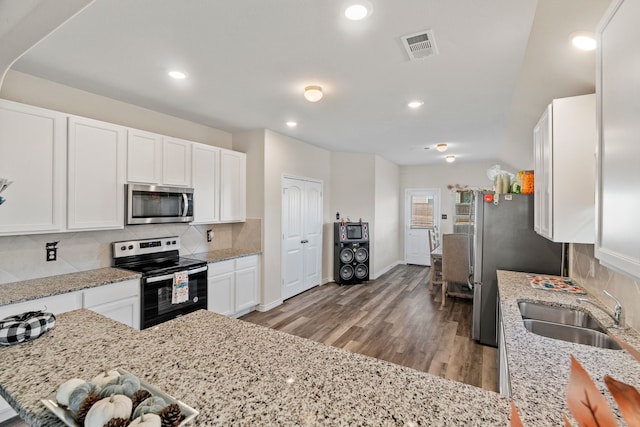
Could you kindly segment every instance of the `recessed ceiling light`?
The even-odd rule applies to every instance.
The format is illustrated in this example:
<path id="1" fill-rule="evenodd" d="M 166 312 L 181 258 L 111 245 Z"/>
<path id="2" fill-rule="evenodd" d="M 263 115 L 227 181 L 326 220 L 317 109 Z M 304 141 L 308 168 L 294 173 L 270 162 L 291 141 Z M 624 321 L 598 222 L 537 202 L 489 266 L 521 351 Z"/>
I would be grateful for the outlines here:
<path id="1" fill-rule="evenodd" d="M 447 155 L 445 158 L 446 162 L 451 163 L 455 161 L 456 157 L 455 155 Z"/>
<path id="2" fill-rule="evenodd" d="M 323 95 L 322 88 L 316 85 L 313 85 L 305 87 L 304 92 L 304 97 L 310 102 L 316 102 L 322 99 Z"/>
<path id="3" fill-rule="evenodd" d="M 575 32 L 570 35 L 570 39 L 574 47 L 578 48 L 578 49 L 587 51 L 591 51 L 596 49 L 596 41 L 595 36 L 592 32 L 584 31 L 578 31 L 580 32 Z"/>
<path id="4" fill-rule="evenodd" d="M 179 71 L 176 70 L 168 72 L 169 76 L 177 80 L 181 80 L 186 78 L 186 74 L 185 73 L 180 71 Z"/>
<path id="5" fill-rule="evenodd" d="M 361 4 L 355 4 L 348 6 L 345 10 L 345 15 L 348 19 L 358 21 L 356 20 L 361 20 L 367 17 L 369 13 L 368 9 L 365 5 Z"/>
<path id="6" fill-rule="evenodd" d="M 286 124 L 287 126 L 292 128 L 297 126 L 297 122 L 293 121 L 290 121 L 286 122 Z"/>
<path id="7" fill-rule="evenodd" d="M 408 103 L 408 106 L 411 108 L 415 109 L 420 107 L 424 105 L 424 102 L 422 101 L 416 100 Z"/>
<path id="8" fill-rule="evenodd" d="M 441 152 L 445 152 L 448 148 L 447 144 L 445 143 L 440 143 L 442 144 L 437 144 L 436 147 L 437 151 Z"/>

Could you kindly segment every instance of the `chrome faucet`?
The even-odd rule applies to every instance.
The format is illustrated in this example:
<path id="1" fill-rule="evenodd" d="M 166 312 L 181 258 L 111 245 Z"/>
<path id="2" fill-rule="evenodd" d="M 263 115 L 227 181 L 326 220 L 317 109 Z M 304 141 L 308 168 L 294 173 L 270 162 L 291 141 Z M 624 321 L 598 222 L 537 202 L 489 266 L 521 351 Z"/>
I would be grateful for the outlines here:
<path id="1" fill-rule="evenodd" d="M 613 310 L 613 314 L 611 314 L 607 308 L 602 305 L 591 300 L 587 298 L 578 298 L 575 300 L 579 303 L 582 302 L 586 302 L 591 304 L 597 307 L 603 311 L 608 315 L 614 320 L 614 327 L 621 327 L 622 311 L 622 306 L 619 300 L 613 295 L 606 290 L 603 290 L 603 293 L 607 296 L 613 299 L 616 303 Z"/>

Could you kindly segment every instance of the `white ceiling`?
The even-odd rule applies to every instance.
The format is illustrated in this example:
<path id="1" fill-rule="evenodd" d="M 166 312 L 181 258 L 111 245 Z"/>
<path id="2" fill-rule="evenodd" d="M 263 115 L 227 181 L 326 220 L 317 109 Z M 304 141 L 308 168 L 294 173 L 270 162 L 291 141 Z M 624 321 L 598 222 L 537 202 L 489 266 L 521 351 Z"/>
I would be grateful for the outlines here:
<path id="1" fill-rule="evenodd" d="M 376 153 L 400 165 L 442 162 L 444 154 L 426 148 L 445 141 L 460 161 L 500 159 L 511 165 L 527 167 L 531 160 L 531 129 L 546 104 L 553 98 L 593 92 L 595 75 L 594 54 L 574 51 L 569 45 L 568 34 L 576 30 L 593 29 L 611 0 L 368 0 L 374 11 L 365 21 L 351 22 L 342 16 L 346 0 L 163 0 L 98 0 L 25 54 L 14 64 L 12 69 L 228 131 L 267 128 L 333 151 Z M 408 60 L 399 37 L 425 29 L 432 29 L 440 55 L 413 62 Z M 319 83 L 326 95 L 319 103 L 310 104 L 301 96 L 304 86 Z M 166 76 L 170 69 L 185 70 L 189 79 L 177 82 Z M 418 110 L 408 109 L 407 102 L 421 98 L 426 104 Z M 292 130 L 284 123 L 290 119 L 300 123 Z"/>

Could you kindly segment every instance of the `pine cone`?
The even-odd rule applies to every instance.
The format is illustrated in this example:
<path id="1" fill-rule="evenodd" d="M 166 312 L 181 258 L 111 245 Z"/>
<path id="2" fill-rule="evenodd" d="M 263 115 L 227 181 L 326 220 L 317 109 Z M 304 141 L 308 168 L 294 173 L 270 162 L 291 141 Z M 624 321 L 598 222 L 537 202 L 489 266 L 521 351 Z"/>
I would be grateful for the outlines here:
<path id="1" fill-rule="evenodd" d="M 102 427 L 127 427 L 129 424 L 129 420 L 124 418 L 112 418 Z"/>
<path id="2" fill-rule="evenodd" d="M 162 409 L 158 415 L 161 417 L 162 423 L 162 427 L 178 427 L 183 418 L 179 405 L 174 403 L 169 405 Z"/>
<path id="3" fill-rule="evenodd" d="M 140 389 L 134 393 L 131 398 L 132 402 L 132 411 L 135 411 L 136 407 L 142 402 L 148 398 L 153 396 L 152 395 L 149 391 L 148 391 L 144 389 Z"/>
<path id="4" fill-rule="evenodd" d="M 89 394 L 83 401 L 80 406 L 77 415 L 77 420 L 79 425 L 84 425 L 84 421 L 87 414 L 90 409 L 93 405 L 95 403 L 101 399 L 95 394 Z"/>

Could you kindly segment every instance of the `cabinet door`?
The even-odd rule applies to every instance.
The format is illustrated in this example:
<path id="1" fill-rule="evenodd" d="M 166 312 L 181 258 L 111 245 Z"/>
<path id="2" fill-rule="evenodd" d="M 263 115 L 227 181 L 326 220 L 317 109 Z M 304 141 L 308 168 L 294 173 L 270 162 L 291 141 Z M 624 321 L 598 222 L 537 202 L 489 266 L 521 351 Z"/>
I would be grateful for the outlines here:
<path id="1" fill-rule="evenodd" d="M 545 111 L 537 125 L 534 129 L 534 159 L 535 163 L 534 188 L 534 228 L 537 233 L 547 238 L 552 239 L 552 213 L 553 209 L 552 188 L 553 181 L 552 168 L 552 154 L 551 150 L 552 136 L 552 106 L 550 105 Z"/>
<path id="2" fill-rule="evenodd" d="M 246 217 L 246 154 L 228 150 L 221 150 L 221 221 L 226 222 L 240 222 L 245 221 Z"/>
<path id="3" fill-rule="evenodd" d="M 219 174 L 220 166 L 220 149 L 209 145 L 194 143 L 192 149 L 193 153 L 192 164 L 192 185 L 194 189 L 194 223 L 206 224 L 220 222 L 220 179 Z"/>
<path id="4" fill-rule="evenodd" d="M 208 301 L 208 310 L 222 315 L 229 316 L 234 313 L 234 272 L 230 272 L 208 277 L 208 293 L 207 297 Z"/>
<path id="5" fill-rule="evenodd" d="M 127 178 L 128 182 L 140 183 L 159 184 L 162 182 L 162 136 L 157 134 L 131 129 L 129 129 L 127 137 Z"/>
<path id="6" fill-rule="evenodd" d="M 235 272 L 235 311 L 236 313 L 241 311 L 254 308 L 257 303 L 257 267 L 254 267 L 241 270 Z"/>
<path id="7" fill-rule="evenodd" d="M 66 116 L 60 113 L 7 101 L 0 101 L 0 176 L 14 182 L 1 195 L 5 200 L 0 209 L 0 235 L 53 232 L 64 229 L 64 218 L 66 194 Z"/>
<path id="8" fill-rule="evenodd" d="M 125 128 L 111 124 L 78 117 L 70 117 L 68 129 L 68 229 L 75 230 L 115 229 L 124 227 L 124 195 L 126 152 Z"/>
<path id="9" fill-rule="evenodd" d="M 90 308 L 90 310 L 110 318 L 133 328 L 140 329 L 140 301 L 138 297 L 129 297 L 131 298 L 122 299 L 108 303 L 96 305 Z"/>
<path id="10" fill-rule="evenodd" d="M 59 314 L 78 309 L 82 307 L 82 296 L 81 292 L 71 292 L 63 294 L 42 298 L 1 306 L 0 309 L 0 319 L 25 312 L 42 310 L 56 314 Z"/>
<path id="11" fill-rule="evenodd" d="M 635 43 L 630 41 L 640 39 L 640 28 L 635 19 L 640 13 L 640 3 L 636 1 L 620 0 L 613 4 L 598 27 L 598 53 L 597 78 L 599 143 L 597 153 L 596 218 L 596 233 L 595 256 L 605 265 L 640 279 L 640 233 L 637 218 L 640 207 L 640 199 L 638 195 L 640 147 L 638 140 L 640 133 L 640 82 L 637 65 L 640 61 L 640 54 Z"/>
<path id="12" fill-rule="evenodd" d="M 163 185 L 190 186 L 191 182 L 191 149 L 192 143 L 188 141 L 174 138 L 165 137 L 163 140 Z"/>

